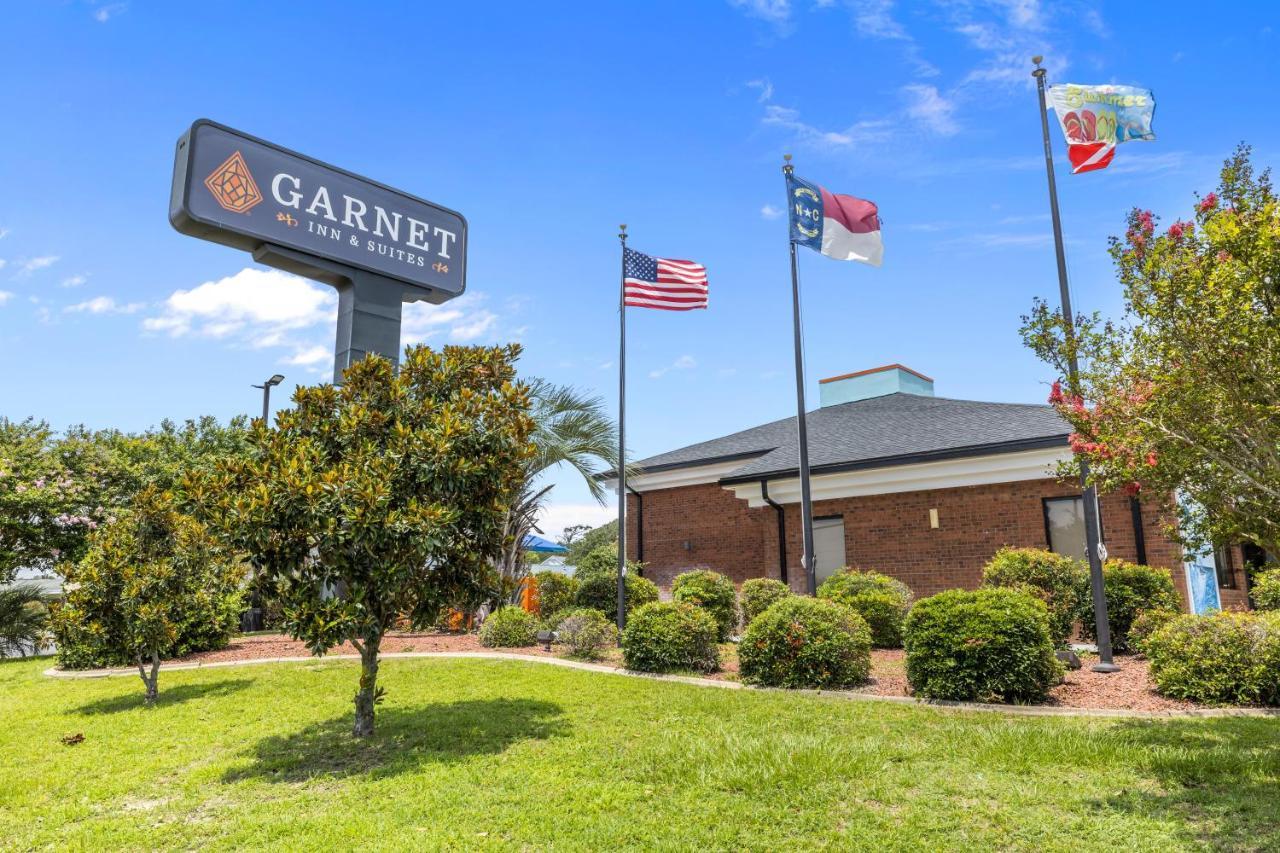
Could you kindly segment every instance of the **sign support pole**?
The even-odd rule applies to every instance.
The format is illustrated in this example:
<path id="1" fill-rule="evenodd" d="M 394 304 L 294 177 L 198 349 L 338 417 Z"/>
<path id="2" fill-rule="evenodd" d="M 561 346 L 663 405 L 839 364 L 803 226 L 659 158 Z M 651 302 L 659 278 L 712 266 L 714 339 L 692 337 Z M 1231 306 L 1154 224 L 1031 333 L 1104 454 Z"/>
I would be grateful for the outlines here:
<path id="1" fill-rule="evenodd" d="M 620 327 L 619 348 L 618 475 L 618 552 L 617 575 L 617 625 L 621 643 L 621 632 L 626 626 L 626 589 L 625 585 L 626 571 L 626 489 L 625 415 L 626 367 L 625 280 L 626 276 L 626 224 L 621 224 L 619 236 L 622 252 L 619 298 L 619 319 Z"/>
<path id="2" fill-rule="evenodd" d="M 801 565 L 806 577 L 808 595 L 815 595 L 817 590 L 815 557 L 813 543 L 813 520 L 806 418 L 804 361 L 798 265 L 796 246 L 789 233 L 790 263 L 792 290 L 793 334 L 797 414 L 797 432 L 799 451 L 799 475 L 801 491 L 802 557 Z M 784 180 L 792 175 L 794 168 L 790 163 L 791 154 L 784 154 Z"/>
<path id="3" fill-rule="evenodd" d="M 1079 461 L 1086 534 L 1086 547 L 1089 566 L 1099 660 L 1092 668 L 1094 672 L 1107 673 L 1120 671 L 1113 658 L 1102 567 L 1105 552 L 1100 537 L 1097 490 L 1089 483 L 1089 467 L 1086 457 L 1080 456 Z M 1062 314 L 1068 350 L 1068 391 L 1074 396 L 1079 396 L 1079 374 L 1075 343 L 1074 315 L 1072 310 L 1048 122 L 1045 89 L 1046 70 L 1040 66 L 1041 56 L 1033 57 L 1036 67 L 1032 74 L 1036 78 L 1053 230 L 1054 234 Z"/>

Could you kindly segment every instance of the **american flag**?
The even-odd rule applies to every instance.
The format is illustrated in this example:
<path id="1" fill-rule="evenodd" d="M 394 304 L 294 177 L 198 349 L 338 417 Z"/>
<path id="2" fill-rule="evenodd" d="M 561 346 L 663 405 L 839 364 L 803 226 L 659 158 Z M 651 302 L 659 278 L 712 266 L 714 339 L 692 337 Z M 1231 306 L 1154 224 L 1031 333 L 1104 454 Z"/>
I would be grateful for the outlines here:
<path id="1" fill-rule="evenodd" d="M 624 305 L 629 306 L 681 311 L 706 308 L 708 303 L 708 281 L 705 266 L 690 261 L 656 258 L 625 247 L 624 252 Z"/>

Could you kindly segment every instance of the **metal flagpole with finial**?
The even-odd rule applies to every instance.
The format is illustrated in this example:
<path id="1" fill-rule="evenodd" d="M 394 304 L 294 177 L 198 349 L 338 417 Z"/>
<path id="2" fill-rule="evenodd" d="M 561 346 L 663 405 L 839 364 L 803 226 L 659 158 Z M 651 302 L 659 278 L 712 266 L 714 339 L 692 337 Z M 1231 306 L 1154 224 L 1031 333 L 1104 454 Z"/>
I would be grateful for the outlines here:
<path id="1" fill-rule="evenodd" d="M 617 576 L 617 626 L 620 633 L 626 624 L 626 502 L 625 431 L 626 355 L 625 293 L 626 287 L 626 225 L 621 223 L 619 237 L 622 249 L 622 255 L 619 300 L 619 319 L 620 325 L 619 358 L 618 463 L 618 553 Z"/>
<path id="2" fill-rule="evenodd" d="M 1046 70 L 1041 65 L 1043 57 L 1038 55 L 1031 58 L 1036 68 L 1031 72 L 1037 83 L 1052 224 L 1054 235 L 1062 314 L 1068 359 L 1068 392 L 1075 397 L 1080 397 L 1078 360 L 1075 349 L 1075 323 L 1072 309 L 1053 161 L 1046 101 Z M 1106 555 L 1105 548 L 1101 543 L 1097 491 L 1089 482 L 1089 467 L 1086 457 L 1079 456 L 1085 526 L 1087 558 L 1089 563 L 1099 662 L 1092 667 L 1093 671 L 1103 673 L 1117 672 L 1119 668 L 1113 661 L 1107 606 L 1104 589 L 1103 564 Z"/>
<path id="3" fill-rule="evenodd" d="M 812 510 L 804 383 L 805 378 L 800 293 L 796 244 L 792 237 L 788 224 L 792 288 L 794 353 L 797 412 L 797 437 L 799 452 L 799 475 L 801 492 L 802 566 L 806 576 L 807 591 L 811 596 L 816 594 L 816 569 L 813 544 L 813 515 Z M 792 155 L 788 153 L 784 155 L 783 173 L 788 187 L 788 211 L 792 203 L 789 187 L 794 168 L 791 163 Z"/>

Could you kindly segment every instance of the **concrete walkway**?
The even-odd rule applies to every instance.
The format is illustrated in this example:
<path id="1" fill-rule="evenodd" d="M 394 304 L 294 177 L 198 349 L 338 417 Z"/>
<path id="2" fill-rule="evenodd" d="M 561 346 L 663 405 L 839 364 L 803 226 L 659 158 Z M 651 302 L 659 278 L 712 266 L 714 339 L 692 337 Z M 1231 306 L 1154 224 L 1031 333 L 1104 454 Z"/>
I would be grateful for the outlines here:
<path id="1" fill-rule="evenodd" d="M 462 658 L 537 663 L 606 674 L 733 690 L 756 690 L 829 697 L 857 701 L 881 702 L 969 712 L 993 712 L 1012 716 L 1057 717 L 1145 718 L 1150 719 L 1237 717 L 1280 718 L 1280 709 L 1250 708 L 1214 708 L 1168 711 L 1132 711 L 1121 709 L 1099 709 L 1028 705 L 1024 706 L 922 699 L 906 696 L 885 696 L 852 691 L 788 690 L 756 687 L 739 682 L 677 675 L 642 673 L 607 665 L 550 657 L 491 652 L 394 652 L 380 655 L 380 660 L 433 658 L 438 659 Z M 162 672 L 233 667 L 264 664 L 299 663 L 335 660 L 359 660 L 359 655 L 327 655 L 319 658 L 314 656 L 263 658 L 215 662 L 167 663 L 161 665 Z M 71 679 L 125 677 L 139 677 L 137 668 L 82 670 L 64 670 L 54 667 L 44 671 L 44 676 Z"/>

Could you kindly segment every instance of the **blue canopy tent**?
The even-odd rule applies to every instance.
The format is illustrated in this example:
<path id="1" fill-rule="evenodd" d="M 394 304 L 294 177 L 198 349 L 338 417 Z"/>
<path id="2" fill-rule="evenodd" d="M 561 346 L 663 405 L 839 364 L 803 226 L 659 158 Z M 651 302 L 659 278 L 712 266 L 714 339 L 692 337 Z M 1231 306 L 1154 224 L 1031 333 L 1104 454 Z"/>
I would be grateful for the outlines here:
<path id="1" fill-rule="evenodd" d="M 542 537 L 532 534 L 526 534 L 523 541 L 523 550 L 539 553 L 567 553 L 568 549 L 566 547 L 550 541 Z"/>

